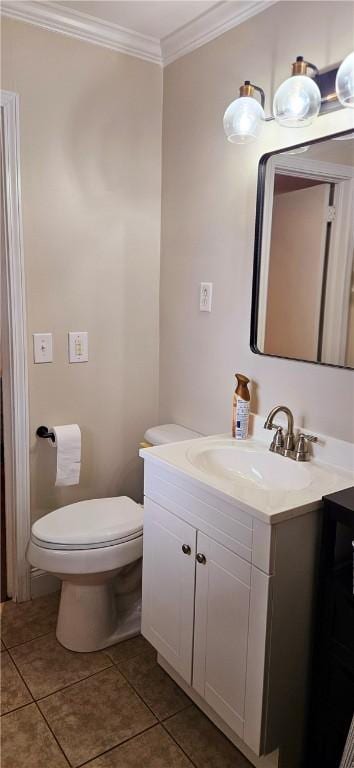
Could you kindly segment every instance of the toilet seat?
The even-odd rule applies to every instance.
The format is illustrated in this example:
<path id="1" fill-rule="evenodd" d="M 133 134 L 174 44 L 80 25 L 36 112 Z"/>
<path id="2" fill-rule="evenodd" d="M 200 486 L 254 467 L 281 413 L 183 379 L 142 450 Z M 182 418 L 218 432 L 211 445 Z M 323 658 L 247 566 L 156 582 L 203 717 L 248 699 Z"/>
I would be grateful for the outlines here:
<path id="1" fill-rule="evenodd" d="M 100 549 L 126 543 L 142 536 L 143 530 L 143 507 L 126 496 L 109 498 L 85 500 L 54 510 L 38 520 L 32 526 L 31 541 L 37 546 L 45 549 L 71 551 L 95 549 Z"/>

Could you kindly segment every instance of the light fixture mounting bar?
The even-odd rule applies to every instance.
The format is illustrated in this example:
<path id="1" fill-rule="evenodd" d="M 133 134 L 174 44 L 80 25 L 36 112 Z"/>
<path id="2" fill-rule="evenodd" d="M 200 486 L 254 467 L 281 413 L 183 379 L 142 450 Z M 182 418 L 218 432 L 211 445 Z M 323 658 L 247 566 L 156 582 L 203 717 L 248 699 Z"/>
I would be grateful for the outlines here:
<path id="1" fill-rule="evenodd" d="M 319 115 L 324 114 L 341 109 L 343 106 L 339 101 L 336 94 L 336 77 L 339 66 L 339 63 L 321 70 L 319 70 L 314 79 L 320 89 L 321 97 L 321 105 Z"/>

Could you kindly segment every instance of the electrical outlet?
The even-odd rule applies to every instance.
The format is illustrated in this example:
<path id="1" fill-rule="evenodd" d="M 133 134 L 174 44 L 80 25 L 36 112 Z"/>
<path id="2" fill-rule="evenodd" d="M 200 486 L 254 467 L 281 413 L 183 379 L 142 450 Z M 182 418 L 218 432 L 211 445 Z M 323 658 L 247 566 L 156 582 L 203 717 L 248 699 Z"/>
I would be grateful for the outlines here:
<path id="1" fill-rule="evenodd" d="M 200 282 L 200 311 L 211 312 L 212 304 L 212 290 L 213 284 L 210 282 Z"/>

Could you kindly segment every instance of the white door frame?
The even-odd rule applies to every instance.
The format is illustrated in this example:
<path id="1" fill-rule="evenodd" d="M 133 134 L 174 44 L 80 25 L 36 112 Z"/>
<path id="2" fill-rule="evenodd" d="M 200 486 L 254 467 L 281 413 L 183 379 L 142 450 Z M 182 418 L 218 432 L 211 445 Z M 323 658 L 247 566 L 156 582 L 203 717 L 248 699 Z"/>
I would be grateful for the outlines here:
<path id="1" fill-rule="evenodd" d="M 19 98 L 17 94 L 0 90 L 0 100 L 2 131 L 2 171 L 4 218 L 4 238 L 2 260 L 2 290 L 3 294 L 2 309 L 5 341 L 3 345 L 4 365 L 3 379 L 4 419 L 6 540 L 7 558 L 7 587 L 9 596 L 19 602 L 30 599 L 30 568 L 25 555 L 30 533 L 29 449 L 28 388 L 25 283 L 22 228 L 19 138 Z"/>
<path id="2" fill-rule="evenodd" d="M 323 362 L 333 363 L 334 351 L 339 357 L 338 364 L 345 365 L 345 347 L 349 305 L 349 275 L 352 263 L 353 228 L 351 219 L 354 194 L 354 167 L 311 159 L 301 156 L 280 155 L 271 157 L 267 165 L 264 194 L 261 260 L 257 337 L 257 347 L 264 349 L 266 309 L 267 300 L 274 187 L 275 173 L 313 179 L 337 184 L 335 199 L 336 217 L 333 223 L 329 257 L 330 278 L 326 292 L 327 315 L 325 319 L 323 335 Z M 334 255 L 337 251 L 341 256 L 341 263 L 336 265 Z M 338 311 L 338 307 L 342 307 L 342 315 Z"/>

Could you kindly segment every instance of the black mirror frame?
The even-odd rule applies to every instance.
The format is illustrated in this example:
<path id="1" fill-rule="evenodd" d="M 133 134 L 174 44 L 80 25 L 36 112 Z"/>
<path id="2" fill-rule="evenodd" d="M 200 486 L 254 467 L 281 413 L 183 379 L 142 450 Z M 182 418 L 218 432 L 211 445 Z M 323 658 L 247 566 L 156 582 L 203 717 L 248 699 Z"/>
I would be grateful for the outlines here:
<path id="1" fill-rule="evenodd" d="M 354 370 L 351 367 L 318 361 L 310 361 L 299 358 L 289 357 L 262 352 L 257 346 L 257 336 L 260 280 L 261 268 L 262 236 L 263 223 L 264 195 L 266 171 L 266 165 L 269 158 L 275 155 L 283 154 L 291 150 L 314 144 L 318 144 L 328 140 L 347 135 L 353 134 L 353 128 L 341 131 L 321 137 L 285 147 L 281 149 L 266 153 L 261 156 L 258 167 L 257 190 L 256 207 L 255 230 L 255 239 L 253 266 L 252 289 L 251 319 L 250 328 L 250 346 L 253 353 L 278 359 L 290 360 L 296 362 L 302 362 L 313 365 L 319 365 L 346 370 Z"/>

